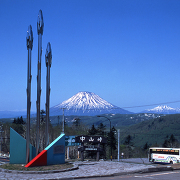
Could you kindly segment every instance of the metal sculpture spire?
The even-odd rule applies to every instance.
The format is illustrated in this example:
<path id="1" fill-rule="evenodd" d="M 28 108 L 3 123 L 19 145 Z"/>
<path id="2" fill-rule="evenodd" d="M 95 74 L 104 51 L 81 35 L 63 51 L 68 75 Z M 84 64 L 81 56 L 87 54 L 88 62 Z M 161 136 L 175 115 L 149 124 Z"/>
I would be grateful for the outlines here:
<path id="1" fill-rule="evenodd" d="M 46 129 L 45 133 L 46 131 L 45 142 L 46 144 L 44 145 L 48 146 L 49 142 L 49 110 L 50 94 L 50 69 L 52 62 L 52 55 L 51 44 L 49 43 L 48 42 L 47 46 L 45 58 L 46 67 L 47 67 L 46 83 Z"/>
<path id="2" fill-rule="evenodd" d="M 28 28 L 26 40 L 28 53 L 28 65 L 27 82 L 27 122 L 26 139 L 26 163 L 30 162 L 29 161 L 29 152 L 30 136 L 30 117 L 31 101 L 31 78 L 32 80 L 31 71 L 31 53 L 33 45 L 33 35 L 32 28 L 31 24 Z"/>
<path id="3" fill-rule="evenodd" d="M 44 24 L 43 19 L 42 10 L 39 10 L 39 12 L 37 21 L 37 25 L 38 41 L 38 65 L 37 69 L 38 67 L 37 76 L 37 100 L 36 104 L 37 108 L 37 125 L 36 129 L 37 127 L 36 143 L 36 156 L 39 152 L 39 142 L 40 126 L 40 104 L 41 88 L 41 64 L 42 48 L 42 39 Z"/>

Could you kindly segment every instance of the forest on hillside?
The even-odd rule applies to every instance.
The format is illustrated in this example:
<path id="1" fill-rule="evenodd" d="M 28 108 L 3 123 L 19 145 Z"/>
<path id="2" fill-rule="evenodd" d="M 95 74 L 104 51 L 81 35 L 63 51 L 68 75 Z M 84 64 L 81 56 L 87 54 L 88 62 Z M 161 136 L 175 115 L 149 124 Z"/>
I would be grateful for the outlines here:
<path id="1" fill-rule="evenodd" d="M 174 114 L 172 115 L 167 115 L 162 117 L 156 118 L 133 125 L 128 127 L 122 131 L 122 139 L 127 136 L 127 134 L 131 136 L 131 140 L 134 145 L 134 146 L 138 146 L 141 147 L 147 143 L 149 147 L 150 146 L 163 146 L 165 145 L 167 141 L 169 141 L 172 137 L 173 135 L 174 141 L 173 139 L 174 142 L 175 143 L 170 145 L 173 146 L 179 147 L 180 139 L 180 114 Z"/>
<path id="2" fill-rule="evenodd" d="M 111 156 L 110 155 L 109 148 L 113 145 L 113 156 L 117 158 L 117 143 L 118 139 L 117 130 L 120 129 L 120 146 L 121 152 L 123 152 L 125 157 L 134 157 L 147 156 L 148 148 L 153 146 L 170 147 L 180 147 L 180 114 L 161 116 L 157 115 L 156 117 L 151 115 L 151 119 L 145 119 L 146 115 L 142 114 L 134 115 L 116 115 L 108 114 L 101 117 L 88 117 L 88 125 L 87 122 L 86 117 L 66 117 L 65 120 L 71 120 L 69 122 L 65 121 L 65 127 L 64 131 L 66 136 L 75 135 L 88 135 L 88 133 L 95 135 L 101 132 L 102 135 L 110 138 L 114 138 L 113 143 L 106 146 L 107 152 L 107 157 Z M 18 117 L 13 119 L 13 121 L 2 121 L 0 125 L 1 135 L 1 151 L 7 153 L 9 152 L 10 132 L 10 127 L 19 133 L 22 137 L 26 138 L 26 121 L 22 117 Z M 51 142 L 61 134 L 62 130 L 61 116 L 57 124 L 49 123 L 49 141 Z M 45 114 L 41 114 L 41 119 L 40 142 L 40 149 L 43 150 L 44 149 L 45 133 Z M 30 130 L 31 142 L 32 145 L 35 146 L 36 138 L 36 126 L 35 121 L 32 121 Z M 111 136 L 109 126 L 111 120 L 113 136 Z M 109 121 L 103 117 L 105 116 L 110 119 Z M 53 120 L 54 116 L 49 118 Z"/>

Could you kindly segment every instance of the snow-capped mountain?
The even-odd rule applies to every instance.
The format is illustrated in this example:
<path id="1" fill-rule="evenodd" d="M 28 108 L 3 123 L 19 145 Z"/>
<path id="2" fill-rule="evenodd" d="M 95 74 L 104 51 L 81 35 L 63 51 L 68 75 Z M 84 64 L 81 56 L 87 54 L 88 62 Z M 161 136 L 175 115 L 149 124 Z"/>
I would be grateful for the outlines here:
<path id="1" fill-rule="evenodd" d="M 180 108 L 173 108 L 166 105 L 162 105 L 158 106 L 152 109 L 148 109 L 142 112 L 145 113 L 149 113 L 164 114 L 175 114 L 180 113 Z"/>
<path id="2" fill-rule="evenodd" d="M 131 112 L 125 110 L 116 106 L 115 106 L 108 102 L 103 99 L 94 93 L 90 92 L 79 92 L 67 100 L 62 102 L 62 103 L 50 108 L 50 115 L 53 115 L 62 114 L 62 109 L 64 109 L 66 115 L 95 115 L 108 113 L 112 113 L 117 114 L 115 113 L 124 114 L 130 114 Z"/>

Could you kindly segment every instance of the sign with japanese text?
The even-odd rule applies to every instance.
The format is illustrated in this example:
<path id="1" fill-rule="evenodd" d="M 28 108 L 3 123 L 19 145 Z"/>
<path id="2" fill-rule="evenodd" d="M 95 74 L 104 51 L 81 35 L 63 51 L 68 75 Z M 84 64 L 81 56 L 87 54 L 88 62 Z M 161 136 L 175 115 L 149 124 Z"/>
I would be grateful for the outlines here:
<path id="1" fill-rule="evenodd" d="M 80 144 L 81 143 L 76 143 L 75 140 L 75 136 L 65 136 L 65 146 L 79 146 Z"/>
<path id="2" fill-rule="evenodd" d="M 79 148 L 78 146 L 78 151 L 103 151 L 103 148 L 99 147 L 91 146 L 80 146 Z"/>
<path id="3" fill-rule="evenodd" d="M 76 136 L 75 138 L 75 142 L 78 143 L 107 143 L 107 138 L 106 138 L 102 136 L 88 136 L 84 135 L 86 136 L 80 135 L 82 136 Z"/>

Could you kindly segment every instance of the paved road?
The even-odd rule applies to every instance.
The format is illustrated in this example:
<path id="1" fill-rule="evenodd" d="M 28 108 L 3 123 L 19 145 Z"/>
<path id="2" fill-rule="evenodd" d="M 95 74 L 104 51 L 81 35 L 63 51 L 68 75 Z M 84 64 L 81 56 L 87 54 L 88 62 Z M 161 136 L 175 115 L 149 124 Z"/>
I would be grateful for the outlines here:
<path id="1" fill-rule="evenodd" d="M 180 175 L 180 171 L 176 170 L 177 171 L 168 171 L 167 173 L 163 174 L 164 172 L 155 173 L 151 174 L 150 173 L 146 174 L 132 174 L 135 172 L 149 172 L 150 168 L 152 172 L 152 169 L 157 170 L 157 168 L 163 168 L 171 170 L 170 167 L 172 166 L 167 166 L 167 165 L 159 167 L 159 165 L 143 164 L 142 164 L 137 161 L 141 161 L 145 162 L 147 160 L 145 159 L 128 159 L 128 164 L 127 162 L 107 161 L 98 161 L 100 162 L 94 161 L 87 161 L 83 162 L 79 161 L 74 162 L 74 164 L 79 166 L 79 169 L 71 171 L 61 172 L 56 173 L 50 172 L 46 173 L 44 172 L 38 173 L 40 172 L 22 172 L 14 171 L 10 173 L 9 172 L 1 171 L 0 174 L 0 180 L 2 179 L 7 180 L 12 179 L 10 180 L 25 179 L 58 179 L 79 179 L 80 177 L 86 179 L 92 179 L 90 180 L 97 179 L 127 179 L 131 180 L 138 179 L 158 179 L 162 178 L 163 180 L 170 179 L 174 180 L 179 179 Z M 103 176 L 107 176 L 109 177 L 97 178 L 95 177 L 101 177 Z M 126 175 L 126 174 L 130 174 L 131 175 Z M 113 175 L 116 174 L 116 176 Z"/>
<path id="2" fill-rule="evenodd" d="M 125 180 L 146 180 L 150 179 L 155 180 L 171 180 L 169 179 L 175 180 L 179 180 L 180 178 L 180 171 L 169 171 L 165 172 L 159 172 L 153 173 L 137 174 L 124 175 L 118 176 L 107 177 L 95 178 L 88 178 L 82 179 L 81 177 L 81 180 L 120 180 L 118 179 Z"/>
<path id="3" fill-rule="evenodd" d="M 82 177 L 102 176 L 107 175 L 111 175 L 115 173 L 125 172 L 126 173 L 133 171 L 136 171 L 146 169 L 155 166 L 140 164 L 129 163 L 119 162 L 108 161 L 90 162 L 82 162 L 78 161 L 74 163 L 77 165 L 79 165 L 79 169 L 71 171 L 56 173 L 39 174 L 31 172 L 21 172 L 22 173 L 16 172 L 18 171 L 12 173 L 4 172 L 0 172 L 0 179 L 9 179 L 13 180 L 18 179 L 62 179 L 67 178 L 72 179 Z"/>

